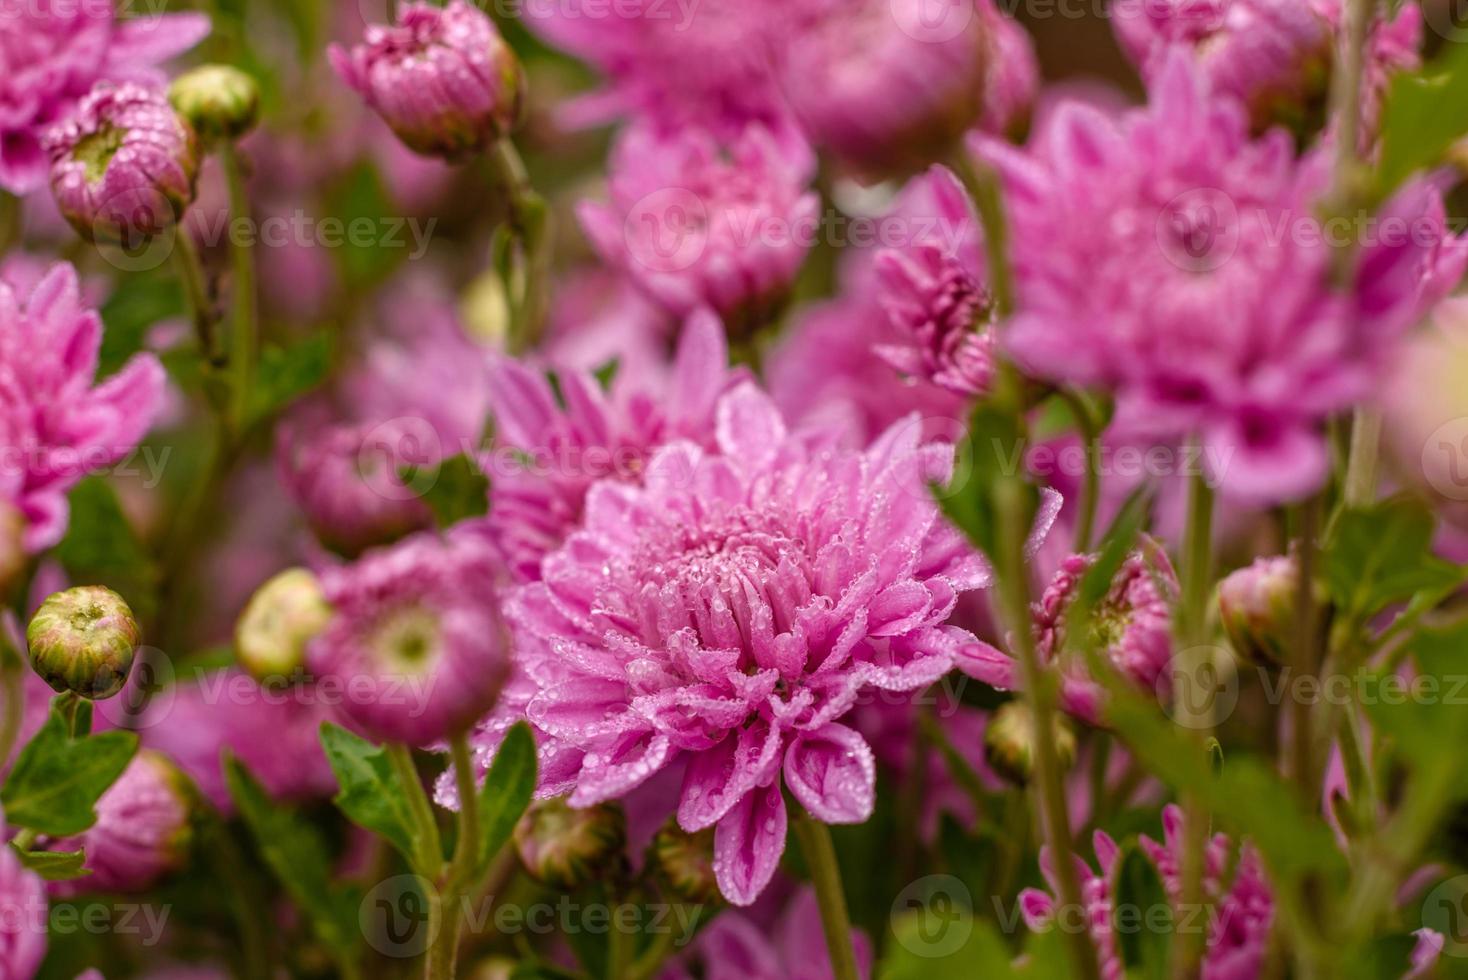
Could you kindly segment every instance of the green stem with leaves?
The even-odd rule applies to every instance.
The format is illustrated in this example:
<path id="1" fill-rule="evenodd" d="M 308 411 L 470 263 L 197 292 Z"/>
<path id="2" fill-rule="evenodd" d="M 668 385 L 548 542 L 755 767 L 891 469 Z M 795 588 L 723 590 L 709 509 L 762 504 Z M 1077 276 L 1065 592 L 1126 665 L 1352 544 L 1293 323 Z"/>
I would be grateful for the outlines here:
<path id="1" fill-rule="evenodd" d="M 838 863 L 829 830 L 825 825 L 802 810 L 793 816 L 792 827 L 811 875 L 820 909 L 823 929 L 830 956 L 834 980 L 859 980 L 851 931 L 851 926 Z"/>
<path id="2" fill-rule="evenodd" d="M 533 188 L 524 164 L 510 139 L 501 139 L 487 157 L 494 182 L 505 193 L 509 229 L 518 244 L 520 264 L 517 283 L 506 282 L 506 290 L 514 295 L 513 316 L 508 346 L 513 354 L 533 348 L 538 341 L 548 305 L 553 242 L 549 206 Z"/>
<path id="3" fill-rule="evenodd" d="M 258 344 L 257 275 L 253 248 L 247 244 L 232 242 L 233 295 L 234 305 L 231 322 L 228 360 L 230 399 L 229 416 L 235 438 L 239 438 L 248 424 L 248 411 Z M 236 147 L 227 143 L 218 150 L 228 186 L 231 218 L 238 222 L 250 218 L 250 209 L 241 162 Z"/>

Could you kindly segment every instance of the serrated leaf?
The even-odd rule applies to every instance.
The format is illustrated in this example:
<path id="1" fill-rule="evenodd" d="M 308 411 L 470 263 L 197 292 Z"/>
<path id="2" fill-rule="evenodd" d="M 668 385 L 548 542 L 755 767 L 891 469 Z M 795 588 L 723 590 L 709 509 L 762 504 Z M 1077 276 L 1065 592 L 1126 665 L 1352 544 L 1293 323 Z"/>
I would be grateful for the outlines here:
<path id="1" fill-rule="evenodd" d="M 357 825 L 383 836 L 411 862 L 417 852 L 412 806 L 385 750 L 334 724 L 323 723 L 320 734 L 321 742 L 341 790 L 333 800 L 340 810 Z"/>
<path id="2" fill-rule="evenodd" d="M 333 884 L 326 843 L 316 829 L 298 817 L 293 810 L 275 803 L 260 784 L 236 758 L 226 755 L 224 765 L 229 792 L 243 820 L 250 830 L 262 857 L 299 908 L 308 918 L 316 935 L 341 963 L 356 960 L 361 935 L 357 914 L 357 903 L 348 892 Z"/>
<path id="3" fill-rule="evenodd" d="M 537 761 L 535 741 L 528 724 L 520 721 L 509 730 L 495 756 L 480 793 L 480 820 L 481 832 L 478 855 L 480 868 L 484 868 L 504 846 L 531 802 L 537 779 Z"/>
<path id="4" fill-rule="evenodd" d="M 330 335 L 320 332 L 288 348 L 268 347 L 261 354 L 250 396 L 248 419 L 250 425 L 274 415 L 324 382 L 330 372 L 332 359 L 332 347 Z"/>
<path id="5" fill-rule="evenodd" d="M 432 512 L 439 527 L 447 528 L 463 520 L 482 516 L 488 512 L 490 481 L 473 459 L 466 454 L 459 454 L 441 461 L 430 485 L 422 494 L 422 499 Z M 416 486 L 425 481 L 419 473 L 410 469 L 403 474 L 404 485 Z"/>
<path id="6" fill-rule="evenodd" d="M 88 829 L 96 822 L 95 803 L 127 768 L 138 748 L 138 738 L 134 732 L 114 731 L 73 739 L 67 731 L 67 722 L 54 710 L 37 734 L 22 750 L 0 793 L 7 822 L 53 837 L 71 837 Z"/>
<path id="7" fill-rule="evenodd" d="M 61 881 L 72 880 L 90 875 L 92 871 L 84 867 L 85 853 L 81 850 L 69 852 L 49 851 L 31 851 L 23 850 L 11 842 L 11 848 L 19 857 L 22 864 L 48 881 Z"/>
<path id="8" fill-rule="evenodd" d="M 1431 549 L 1435 521 L 1429 510 L 1419 501 L 1398 497 L 1365 508 L 1344 510 L 1332 529 L 1322 563 L 1328 592 L 1339 609 L 1361 622 L 1391 604 L 1407 600 L 1420 591 L 1444 589 L 1464 580 L 1465 571 L 1434 556 Z"/>
<path id="9" fill-rule="evenodd" d="M 1172 909 L 1161 877 L 1156 867 L 1136 845 L 1132 844 L 1125 848 L 1116 866 L 1115 899 L 1113 910 L 1113 925 L 1118 941 L 1118 948 L 1129 980 L 1157 980 L 1166 977 L 1170 943 L 1174 930 Z"/>

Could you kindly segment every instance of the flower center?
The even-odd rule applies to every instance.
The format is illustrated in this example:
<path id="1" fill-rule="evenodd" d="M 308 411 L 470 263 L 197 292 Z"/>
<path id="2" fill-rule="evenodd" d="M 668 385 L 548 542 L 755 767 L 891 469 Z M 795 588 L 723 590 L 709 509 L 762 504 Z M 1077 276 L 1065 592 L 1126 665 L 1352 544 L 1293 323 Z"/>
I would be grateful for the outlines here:
<path id="1" fill-rule="evenodd" d="M 83 164 L 86 179 L 90 183 L 97 183 L 103 178 L 111 161 L 124 144 L 126 135 L 125 131 L 110 124 L 103 124 L 101 128 L 79 140 L 72 152 L 74 159 Z"/>

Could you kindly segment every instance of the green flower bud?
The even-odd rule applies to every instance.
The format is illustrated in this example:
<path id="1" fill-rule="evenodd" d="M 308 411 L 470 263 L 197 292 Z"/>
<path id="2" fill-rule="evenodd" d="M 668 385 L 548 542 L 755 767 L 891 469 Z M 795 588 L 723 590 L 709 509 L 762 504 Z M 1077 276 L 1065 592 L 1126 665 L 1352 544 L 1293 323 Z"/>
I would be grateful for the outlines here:
<path id="1" fill-rule="evenodd" d="M 89 699 L 105 699 L 118 693 L 126 682 L 140 638 L 140 630 L 131 610 L 123 599 L 113 591 L 99 586 L 83 586 L 52 594 L 42 605 L 28 626 L 27 639 L 33 669 L 57 692 L 72 692 Z"/>
<path id="2" fill-rule="evenodd" d="M 620 870 L 625 861 L 626 823 L 624 812 L 618 804 L 606 803 L 583 809 L 574 809 L 558 798 L 533 805 L 517 826 L 514 839 L 522 863 L 532 876 L 553 887 L 570 890 Z"/>
<path id="3" fill-rule="evenodd" d="M 673 894 L 682 900 L 697 904 L 703 904 L 718 901 L 720 897 L 713 866 L 714 832 L 713 827 L 691 834 L 682 830 L 673 819 L 659 830 L 652 843 L 652 854 L 654 865 Z"/>
<path id="4" fill-rule="evenodd" d="M 1000 706 L 990 717 L 984 739 L 985 760 L 994 771 L 1017 786 L 1027 785 L 1034 769 L 1036 733 L 1033 715 L 1029 706 L 1021 701 L 1010 701 Z M 1074 763 L 1076 752 L 1076 737 L 1060 713 L 1055 713 L 1053 738 L 1061 771 L 1067 770 Z"/>
<path id="5" fill-rule="evenodd" d="M 253 130 L 259 119 L 259 89 L 254 79 L 246 73 L 227 65 L 210 64 L 202 66 L 180 75 L 169 87 L 169 98 L 177 112 L 190 122 L 198 134 L 206 141 L 235 140 Z"/>
<path id="6" fill-rule="evenodd" d="M 236 624 L 235 647 L 237 660 L 251 675 L 261 680 L 291 676 L 304 668 L 307 646 L 329 623 L 332 611 L 314 574 L 304 568 L 293 568 L 279 574 L 265 583 L 250 600 Z"/>

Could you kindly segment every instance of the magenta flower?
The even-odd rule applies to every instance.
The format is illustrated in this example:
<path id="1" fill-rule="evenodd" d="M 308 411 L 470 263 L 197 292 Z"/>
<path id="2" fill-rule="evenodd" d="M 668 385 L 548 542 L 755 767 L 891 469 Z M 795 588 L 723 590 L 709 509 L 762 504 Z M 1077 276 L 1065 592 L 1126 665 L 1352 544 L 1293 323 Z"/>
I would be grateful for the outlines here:
<path id="1" fill-rule="evenodd" d="M 521 588 L 509 605 L 522 667 L 533 689 L 525 713 L 541 734 L 547 766 L 541 791 L 582 807 L 621 797 L 676 760 L 687 763 L 677 818 L 687 832 L 715 826 L 716 873 L 722 893 L 732 902 L 748 905 L 766 886 L 784 849 L 787 818 L 781 782 L 814 817 L 829 823 L 862 822 L 873 810 L 875 764 L 868 744 L 841 720 L 864 690 L 915 690 L 944 675 L 969 634 L 946 624 L 960 594 L 989 584 L 989 569 L 938 515 L 925 483 L 944 479 L 952 464 L 951 446 L 920 446 L 916 422 L 895 428 L 864 453 L 814 449 L 791 435 L 767 397 L 747 383 L 722 398 L 716 411 L 717 456 L 687 442 L 672 443 L 655 454 L 640 486 L 605 480 L 588 494 L 584 526 L 542 564 L 544 580 Z"/>
<path id="2" fill-rule="evenodd" d="M 52 886 L 54 894 L 71 896 L 81 891 L 142 892 L 187 861 L 191 840 L 189 789 L 186 778 L 161 754 L 144 749 L 96 804 L 97 822 L 78 838 L 56 842 L 52 849 L 60 851 L 85 850 L 88 877 Z"/>
<path id="3" fill-rule="evenodd" d="M 1209 475 L 1233 492 L 1263 502 L 1290 500 L 1315 488 L 1325 476 L 1327 455 L 1321 427 L 1325 418 L 1365 396 L 1387 346 L 1462 274 L 1468 250 L 1442 228 L 1437 193 L 1421 183 L 1402 192 L 1364 233 L 1357 295 L 1343 296 L 1330 286 L 1331 238 L 1313 216 L 1327 170 L 1319 153 L 1296 163 L 1289 136 L 1278 130 L 1252 141 L 1239 105 L 1211 99 L 1204 81 L 1185 55 L 1175 53 L 1156 78 L 1152 106 L 1112 117 L 1075 102 L 1058 107 L 1026 153 L 988 140 L 983 149 L 1002 169 L 1014 234 L 1013 258 L 1020 285 L 1020 310 L 1006 336 L 1013 354 L 1030 372 L 1052 379 L 1108 388 L 1117 394 L 1116 434 L 1170 442 L 1197 433 L 1214 466 Z"/>
<path id="4" fill-rule="evenodd" d="M 986 118 L 1008 124 L 1034 93 L 1034 54 L 988 0 L 968 0 L 944 5 L 938 18 L 924 0 L 809 0 L 788 38 L 780 38 L 783 92 L 811 141 L 865 172 L 879 174 L 917 169 L 944 156 L 968 129 Z M 995 68 L 1001 53 L 1015 63 Z"/>
<path id="5" fill-rule="evenodd" d="M 605 392 L 597 379 L 587 372 L 559 372 L 560 401 L 544 373 L 506 356 L 496 359 L 488 384 L 497 432 L 492 464 L 491 508 L 484 525 L 505 552 L 519 580 L 539 579 L 541 559 L 556 549 L 581 522 L 587 492 L 596 481 L 608 478 L 637 483 L 656 448 L 676 439 L 689 439 L 712 449 L 715 405 L 743 372 L 729 372 L 723 328 L 712 314 L 703 311 L 688 320 L 673 364 L 665 371 L 621 367 Z"/>
<path id="6" fill-rule="evenodd" d="M 988 328 L 992 319 L 992 298 L 985 287 L 984 256 L 966 194 L 950 172 L 936 167 L 924 178 L 942 219 L 965 234 L 948 248 L 933 242 L 916 242 L 903 249 L 886 249 L 877 256 L 876 269 L 882 284 L 879 299 L 903 342 L 876 346 L 875 353 L 903 375 L 922 379 L 958 395 L 971 398 L 988 392 L 994 369 L 995 338 Z"/>
<path id="7" fill-rule="evenodd" d="M 766 128 L 751 125 L 725 145 L 709 132 L 693 129 L 667 135 L 645 124 L 624 132 L 612 154 L 609 204 L 584 202 L 578 211 L 582 226 L 604 260 L 631 278 L 657 303 L 680 318 L 706 306 L 719 314 L 732 334 L 744 334 L 766 323 L 782 307 L 806 253 L 816 241 L 819 198 L 806 190 L 807 162 L 785 151 Z"/>
<path id="8" fill-rule="evenodd" d="M 176 113 L 162 90 L 131 84 L 116 87 L 104 82 L 82 99 L 74 114 L 46 134 L 45 145 L 51 161 L 51 185 L 60 212 L 80 235 L 88 240 L 140 243 L 171 229 L 194 199 L 199 160 L 198 139 L 189 124 Z"/>
<path id="9" fill-rule="evenodd" d="M 336 791 L 338 785 L 319 742 L 319 726 L 331 715 L 327 709 L 345 697 L 341 690 L 319 689 L 310 686 L 265 688 L 239 669 L 205 672 L 154 693 L 138 726 L 144 748 L 158 751 L 178 765 L 214 807 L 229 815 L 234 809 L 222 769 L 221 756 L 227 749 L 278 799 L 295 801 L 324 798 Z"/>
<path id="10" fill-rule="evenodd" d="M 329 626 L 310 644 L 309 667 L 317 682 L 346 692 L 338 711 L 348 723 L 375 738 L 424 747 L 466 730 L 493 707 L 509 668 L 507 634 L 500 617 L 498 586 L 505 574 L 496 550 L 477 535 L 455 534 L 443 539 L 425 533 L 392 547 L 370 553 L 355 563 L 323 574 L 323 589 L 335 612 Z"/>
<path id="11" fill-rule="evenodd" d="M 14 194 L 26 194 L 44 185 L 49 163 L 42 149 L 42 136 L 51 126 L 64 120 L 80 99 L 100 81 L 162 84 L 166 78 L 156 65 L 196 45 L 210 31 L 207 17 L 194 13 L 156 15 L 118 21 L 112 0 L 43 1 L 13 5 L 0 20 L 0 58 L 4 80 L 0 85 L 0 187 Z"/>
<path id="12" fill-rule="evenodd" d="M 1251 980 L 1260 974 L 1274 914 L 1272 894 L 1256 851 L 1245 843 L 1234 860 L 1234 849 L 1226 835 L 1214 834 L 1205 852 L 1204 900 L 1212 906 L 1202 970 L 1202 980 Z M 1094 848 L 1100 869 L 1099 874 L 1077 856 L 1076 860 L 1081 879 L 1085 919 L 1100 958 L 1103 978 L 1120 980 L 1124 973 L 1113 922 L 1114 878 L 1120 848 L 1110 836 L 1098 830 L 1094 837 Z M 1144 835 L 1139 839 L 1143 852 L 1157 868 L 1173 906 L 1181 901 L 1182 811 L 1170 805 L 1163 812 L 1165 842 L 1160 844 Z M 1029 928 L 1039 931 L 1051 928 L 1060 910 L 1056 897 L 1038 889 L 1027 889 L 1020 893 L 1020 907 Z M 1041 868 L 1052 889 L 1059 891 L 1047 848 L 1041 854 Z M 1060 915 L 1063 923 L 1075 923 L 1075 913 Z"/>
<path id="13" fill-rule="evenodd" d="M 33 554 L 59 543 L 69 522 L 66 493 L 88 473 L 116 463 L 133 450 L 152 424 L 161 407 L 165 377 L 160 363 L 150 355 L 137 355 L 118 372 L 94 387 L 102 327 L 100 316 L 83 304 L 75 269 L 59 264 L 26 296 L 0 281 L 0 448 L 0 496 L 21 510 L 27 523 L 23 544 Z"/>
<path id="14" fill-rule="evenodd" d="M 46 954 L 48 925 L 48 901 L 45 882 L 39 875 L 25 868 L 12 847 L 0 847 L 0 898 L 0 975 L 17 980 L 29 980 L 35 976 Z M 4 827 L 3 814 L 0 814 L 0 827 Z"/>
<path id="15" fill-rule="evenodd" d="M 1089 640 L 1096 652 L 1120 674 L 1146 693 L 1156 692 L 1172 657 L 1172 611 L 1179 591 L 1176 576 L 1161 546 L 1149 540 L 1122 563 L 1108 591 L 1093 610 Z M 1044 664 L 1066 654 L 1066 619 L 1087 570 L 1095 562 L 1095 555 L 1072 555 L 1065 559 L 1032 610 L 1038 655 Z M 963 649 L 957 664 L 966 674 L 1001 690 L 1014 690 L 1021 684 L 1018 664 L 1011 656 L 981 642 Z M 1061 688 L 1061 706 L 1092 724 L 1100 720 L 1103 695 L 1099 684 L 1090 677 L 1083 662 L 1066 662 Z"/>
<path id="16" fill-rule="evenodd" d="M 520 65 L 488 16 L 464 0 L 452 0 L 442 8 L 426 2 L 403 3 L 395 26 L 370 25 L 363 42 L 349 51 L 336 44 L 327 51 L 331 62 L 344 81 L 361 95 L 408 147 L 423 155 L 456 160 L 484 151 L 509 132 L 518 116 L 524 85 Z"/>
<path id="17" fill-rule="evenodd" d="M 785 903 L 776 923 L 766 924 L 745 911 L 722 913 L 702 932 L 687 953 L 662 972 L 660 980 L 691 980 L 695 975 L 706 980 L 833 980 L 828 949 L 823 939 L 819 908 L 813 888 L 804 887 Z M 863 978 L 870 977 L 873 957 L 871 942 L 864 932 L 854 928 L 851 933 L 859 973 Z"/>

